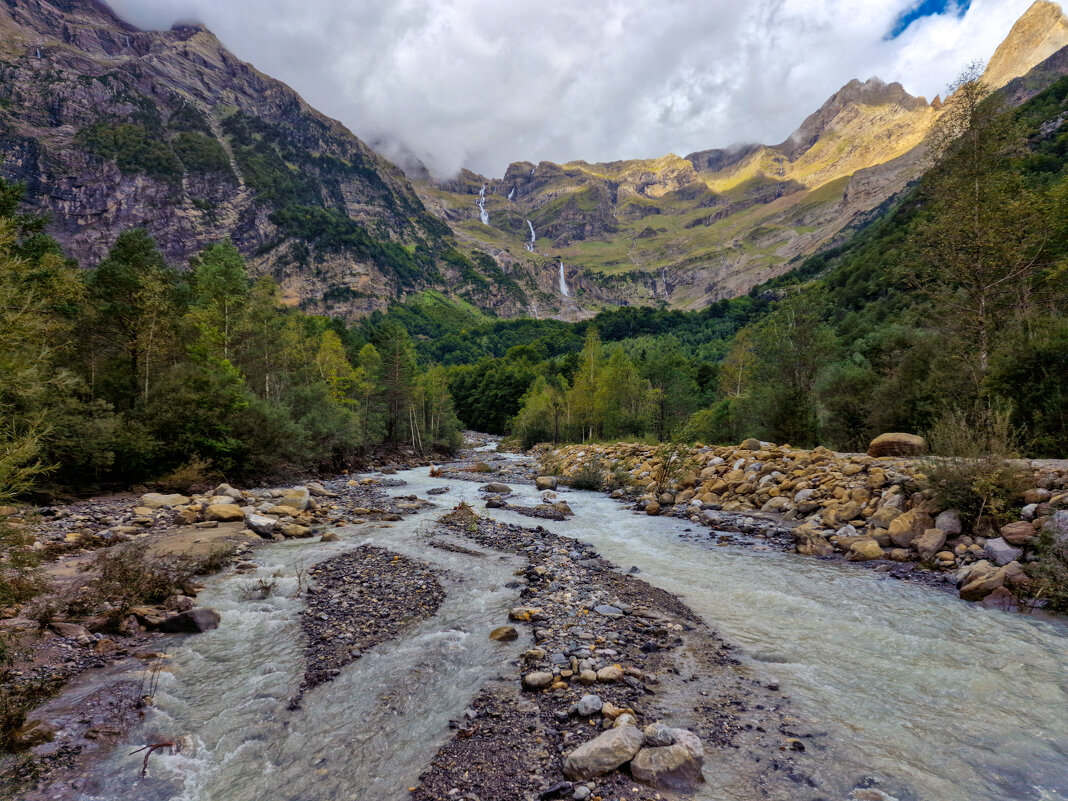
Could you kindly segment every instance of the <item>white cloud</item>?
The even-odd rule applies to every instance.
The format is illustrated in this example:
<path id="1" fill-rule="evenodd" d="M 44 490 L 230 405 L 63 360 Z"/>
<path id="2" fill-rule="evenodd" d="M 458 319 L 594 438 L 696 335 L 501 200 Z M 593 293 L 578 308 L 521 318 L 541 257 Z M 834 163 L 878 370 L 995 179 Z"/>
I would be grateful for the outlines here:
<path id="1" fill-rule="evenodd" d="M 961 18 L 954 13 L 920 19 L 895 40 L 884 40 L 895 19 L 917 0 L 624 0 L 392 0 L 386 3 L 363 0 L 108 0 L 119 15 L 144 28 L 168 27 L 177 19 L 202 21 L 239 57 L 296 88 L 313 106 L 339 119 L 368 142 L 399 142 L 439 174 L 450 174 L 462 166 L 497 176 L 514 160 L 597 161 L 687 153 L 742 141 L 779 142 L 847 80 L 877 76 L 932 99 L 969 61 L 988 58 L 1032 0 L 976 0 Z"/>

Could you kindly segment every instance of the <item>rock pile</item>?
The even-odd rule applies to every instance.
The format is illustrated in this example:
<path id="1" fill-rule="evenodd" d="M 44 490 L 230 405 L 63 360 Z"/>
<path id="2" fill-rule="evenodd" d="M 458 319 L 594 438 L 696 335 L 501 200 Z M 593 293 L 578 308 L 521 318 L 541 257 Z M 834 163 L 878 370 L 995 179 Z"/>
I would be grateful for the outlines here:
<path id="1" fill-rule="evenodd" d="M 1000 589 L 995 602 L 1006 602 L 1014 595 L 1026 594 L 1029 582 L 1022 568 L 1040 531 L 1048 525 L 1068 533 L 1067 473 L 1020 462 L 1014 465 L 1033 486 L 1021 496 L 1019 519 L 999 528 L 983 517 L 966 530 L 956 510 L 939 508 L 925 487 L 924 462 L 890 455 L 838 454 L 823 448 L 805 450 L 748 440 L 737 447 L 697 447 L 679 452 L 643 445 L 567 446 L 545 454 L 545 465 L 566 478 L 595 461 L 604 467 L 606 480 L 625 476 L 626 486 L 615 489 L 615 497 L 636 499 L 635 509 L 650 515 L 670 514 L 715 528 L 724 525 L 725 515 L 756 515 L 783 521 L 779 526 L 760 523 L 765 535 L 789 535 L 798 554 L 823 557 L 839 554 L 852 561 L 921 562 L 926 569 L 944 572 L 967 600 L 981 600 Z M 897 434 L 876 438 L 869 453 L 922 453 L 922 439 Z"/>

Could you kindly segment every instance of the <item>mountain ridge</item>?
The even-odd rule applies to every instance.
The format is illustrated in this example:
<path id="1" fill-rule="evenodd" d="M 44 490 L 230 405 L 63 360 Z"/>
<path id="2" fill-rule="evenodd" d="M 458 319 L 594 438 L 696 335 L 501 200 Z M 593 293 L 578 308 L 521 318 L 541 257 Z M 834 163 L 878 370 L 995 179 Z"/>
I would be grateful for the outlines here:
<path id="1" fill-rule="evenodd" d="M 624 301 L 694 308 L 742 293 L 788 270 L 796 261 L 830 245 L 875 214 L 919 176 L 925 165 L 923 142 L 946 104 L 910 95 L 901 85 L 872 78 L 847 82 L 778 146 L 752 143 L 650 159 L 597 163 L 513 162 L 500 179 L 463 172 L 452 181 L 414 180 L 417 191 L 447 219 L 457 234 L 503 258 L 560 262 L 582 301 L 598 304 L 614 292 Z M 1068 70 L 1068 23 L 1059 4 L 1038 0 L 1021 16 L 990 61 L 989 80 L 1011 80 L 1010 101 L 1019 103 Z M 481 225 L 471 199 L 484 185 L 490 226 Z M 531 251 L 528 228 L 532 223 L 539 237 Z"/>
<path id="2" fill-rule="evenodd" d="M 235 57 L 202 25 L 177 25 L 168 31 L 143 31 L 124 22 L 99 0 L 6 0 L 0 4 L 0 170 L 6 179 L 26 182 L 32 210 L 50 215 L 49 230 L 71 255 L 87 266 L 99 262 L 122 229 L 142 225 L 150 231 L 169 260 L 180 265 L 206 244 L 230 237 L 246 257 L 255 273 L 274 275 L 288 304 L 354 318 L 385 307 L 391 299 L 434 287 L 475 287 L 484 306 L 518 310 L 522 293 L 495 265 L 485 271 L 455 249 L 450 229 L 426 210 L 404 174 L 341 124 L 312 108 L 294 90 Z"/>
<path id="3" fill-rule="evenodd" d="M 71 254 L 89 266 L 99 260 L 122 228 L 146 226 L 172 262 L 183 263 L 203 245 L 228 237 L 238 245 L 254 272 L 276 277 L 288 304 L 354 319 L 425 290 L 437 290 L 505 316 L 587 317 L 603 306 L 635 304 L 695 308 L 746 292 L 835 241 L 876 214 L 922 172 L 922 141 L 943 107 L 877 78 L 848 81 L 779 145 L 745 144 L 649 159 L 596 163 L 513 162 L 500 179 L 467 172 L 439 181 L 415 168 L 408 176 L 338 122 L 310 107 L 294 90 L 237 58 L 204 26 L 180 24 L 167 31 L 143 31 L 123 21 L 99 0 L 4 0 L 0 5 L 0 173 L 27 184 L 34 210 L 52 215 L 51 231 Z M 993 57 L 988 72 L 998 78 L 1028 68 L 1027 77 L 1010 81 L 1008 93 L 1022 98 L 1067 69 L 1068 22 L 1057 4 L 1039 0 L 1023 15 Z"/>

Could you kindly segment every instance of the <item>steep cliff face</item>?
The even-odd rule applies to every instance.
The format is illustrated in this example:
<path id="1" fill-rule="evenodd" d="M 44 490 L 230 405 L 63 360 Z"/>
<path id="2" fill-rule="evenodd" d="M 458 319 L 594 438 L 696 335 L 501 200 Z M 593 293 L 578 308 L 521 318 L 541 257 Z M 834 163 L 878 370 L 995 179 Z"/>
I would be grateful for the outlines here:
<path id="1" fill-rule="evenodd" d="M 992 55 L 983 74 L 983 81 L 994 90 L 1000 88 L 1015 78 L 1023 76 L 1068 44 L 1068 20 L 1059 4 L 1045 0 L 1036 0 L 1015 24 L 1009 34 Z"/>
<path id="2" fill-rule="evenodd" d="M 192 25 L 161 32 L 141 31 L 123 22 L 98 0 L 1 0 L 0 11 L 0 169 L 5 177 L 26 182 L 32 203 L 53 217 L 51 230 L 72 256 L 91 266 L 105 254 L 121 229 L 145 225 L 173 263 L 180 264 L 206 244 L 229 236 L 259 271 L 277 276 L 288 303 L 352 317 L 385 305 L 388 299 L 429 286 L 463 287 L 471 279 L 480 289 L 484 304 L 518 311 L 523 299 L 495 291 L 485 273 L 456 256 L 450 229 L 428 212 L 401 171 L 380 157 L 341 124 L 315 111 L 287 86 L 264 75 L 229 53 L 209 31 Z"/>

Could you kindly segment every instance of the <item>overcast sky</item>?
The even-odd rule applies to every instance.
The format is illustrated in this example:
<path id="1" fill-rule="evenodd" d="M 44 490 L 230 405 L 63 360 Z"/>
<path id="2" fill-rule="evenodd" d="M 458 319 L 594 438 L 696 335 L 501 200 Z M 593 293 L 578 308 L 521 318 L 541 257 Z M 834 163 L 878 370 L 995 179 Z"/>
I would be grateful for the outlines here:
<path id="1" fill-rule="evenodd" d="M 602 161 L 689 152 L 743 142 L 778 143 L 849 79 L 876 76 L 931 99 L 971 60 L 988 58 L 1032 0 L 747 0 L 121 0 L 107 0 L 122 17 L 143 28 L 167 28 L 177 21 L 202 21 L 234 54 L 295 88 L 313 106 L 334 117 L 389 156 L 389 142 L 399 142 L 442 177 L 465 167 L 499 177 L 511 160 Z"/>

